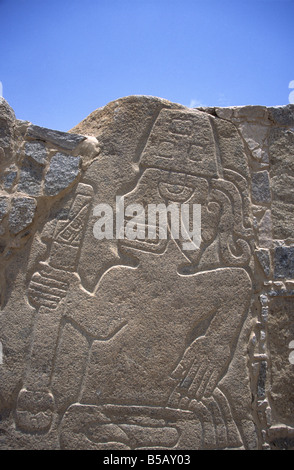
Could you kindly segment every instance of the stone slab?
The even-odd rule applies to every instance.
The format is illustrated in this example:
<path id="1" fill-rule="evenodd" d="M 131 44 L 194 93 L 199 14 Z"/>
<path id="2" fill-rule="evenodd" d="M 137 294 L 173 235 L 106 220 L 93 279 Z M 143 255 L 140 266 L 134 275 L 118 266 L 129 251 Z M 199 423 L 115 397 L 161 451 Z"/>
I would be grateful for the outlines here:
<path id="1" fill-rule="evenodd" d="M 261 106 L 192 109 L 154 97 L 132 96 L 117 100 L 93 112 L 68 133 L 43 128 L 25 121 L 15 121 L 14 113 L 6 102 L 0 102 L 2 130 L 0 178 L 0 449 L 109 450 L 164 449 L 170 452 L 179 450 L 256 449 L 291 447 L 294 425 L 292 408 L 293 282 L 294 277 L 293 194 L 294 168 L 292 107 L 268 108 Z M 150 207 L 170 207 L 166 218 L 148 218 Z M 196 233 L 193 216 L 201 213 L 201 230 Z M 188 223 L 183 224 L 186 206 L 192 209 Z"/>
<path id="2" fill-rule="evenodd" d="M 50 142 L 61 147 L 66 150 L 74 150 L 76 146 L 86 138 L 85 136 L 74 134 L 70 134 L 63 132 L 49 129 L 34 125 L 30 125 L 27 130 L 27 136 L 31 138 L 37 139 Z"/>

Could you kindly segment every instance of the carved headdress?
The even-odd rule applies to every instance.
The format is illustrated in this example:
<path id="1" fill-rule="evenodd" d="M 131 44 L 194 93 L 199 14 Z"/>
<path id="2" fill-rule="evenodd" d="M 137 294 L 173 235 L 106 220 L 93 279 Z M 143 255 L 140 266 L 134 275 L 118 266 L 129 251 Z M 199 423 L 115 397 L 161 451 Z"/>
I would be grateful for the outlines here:
<path id="1" fill-rule="evenodd" d="M 233 125 L 203 112 L 195 110 L 189 112 L 180 110 L 162 109 L 151 131 L 140 159 L 140 166 L 143 171 L 150 169 L 161 170 L 163 175 L 169 175 L 170 180 L 165 176 L 165 181 L 159 189 L 163 197 L 172 201 L 184 202 L 176 194 L 168 196 L 168 181 L 173 182 L 179 181 L 184 187 L 191 189 L 197 187 L 198 195 L 202 188 L 207 188 L 206 210 L 210 220 L 216 216 L 218 225 L 213 234 L 211 230 L 203 230 L 203 245 L 201 251 L 193 262 L 198 262 L 202 254 L 218 234 L 220 256 L 224 265 L 239 266 L 248 264 L 251 256 L 251 250 L 246 240 L 252 236 L 249 207 L 249 196 L 247 176 L 248 166 L 244 148 L 236 129 Z"/>

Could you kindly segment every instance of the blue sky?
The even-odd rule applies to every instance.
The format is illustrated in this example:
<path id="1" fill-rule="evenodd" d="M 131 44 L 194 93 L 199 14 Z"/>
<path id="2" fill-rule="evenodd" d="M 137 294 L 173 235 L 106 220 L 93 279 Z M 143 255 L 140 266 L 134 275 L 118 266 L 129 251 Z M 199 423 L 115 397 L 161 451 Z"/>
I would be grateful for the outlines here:
<path id="1" fill-rule="evenodd" d="M 0 77 L 3 87 L 3 96 L 13 108 L 18 119 L 25 119 L 39 125 L 65 131 L 70 129 L 94 110 L 117 98 L 134 94 L 157 96 L 189 106 L 228 106 L 254 104 L 271 106 L 289 104 L 289 84 L 294 78 L 294 0 L 50 0 L 0 0 L 0 48 L 1 54 Z"/>

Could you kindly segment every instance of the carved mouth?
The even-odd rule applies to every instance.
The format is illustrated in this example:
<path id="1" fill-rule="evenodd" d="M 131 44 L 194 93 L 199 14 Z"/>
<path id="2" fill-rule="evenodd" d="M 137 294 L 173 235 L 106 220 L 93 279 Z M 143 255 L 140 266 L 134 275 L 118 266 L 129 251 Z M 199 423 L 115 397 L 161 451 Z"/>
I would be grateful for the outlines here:
<path id="1" fill-rule="evenodd" d="M 141 239 L 136 238 L 132 240 L 128 238 L 119 239 L 119 246 L 128 248 L 132 248 L 138 250 L 156 253 L 164 253 L 167 243 L 167 237 L 159 238 L 160 227 L 151 227 L 156 235 L 154 238 L 148 238 L 148 225 L 143 225 L 137 224 L 137 230 L 145 233 L 146 237 Z M 124 231 L 126 226 L 129 219 L 128 218 L 125 220 Z"/>

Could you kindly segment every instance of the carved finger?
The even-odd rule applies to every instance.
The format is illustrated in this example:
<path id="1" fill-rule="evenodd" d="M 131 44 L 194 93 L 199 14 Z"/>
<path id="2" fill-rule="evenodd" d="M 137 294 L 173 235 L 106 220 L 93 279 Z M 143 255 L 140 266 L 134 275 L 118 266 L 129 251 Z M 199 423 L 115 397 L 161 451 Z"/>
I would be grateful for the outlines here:
<path id="1" fill-rule="evenodd" d="M 179 404 L 180 409 L 188 409 L 190 404 L 190 400 L 187 396 L 183 397 L 180 401 L 180 406 Z"/>
<path id="2" fill-rule="evenodd" d="M 217 403 L 213 397 L 210 398 L 205 400 L 205 403 L 212 414 L 214 424 L 217 443 L 217 444 L 219 448 L 223 448 L 227 446 L 227 435 L 225 423 L 223 419 L 222 415 Z"/>
<path id="3" fill-rule="evenodd" d="M 175 390 L 172 393 L 169 398 L 168 402 L 168 406 L 174 408 L 179 408 L 179 404 L 182 397 L 182 396 L 178 391 L 178 385 Z"/>
<path id="4" fill-rule="evenodd" d="M 192 346 L 190 346 L 183 356 L 181 360 L 176 368 L 172 373 L 172 378 L 181 378 L 185 375 L 187 370 L 190 369 L 194 362 L 195 356 Z"/>
<path id="5" fill-rule="evenodd" d="M 185 369 L 182 364 L 182 362 L 181 361 L 173 372 L 172 371 L 171 377 L 174 378 L 182 378 L 185 373 Z"/>
<path id="6" fill-rule="evenodd" d="M 201 383 L 202 378 L 205 373 L 206 369 L 206 366 L 202 364 L 203 365 L 200 365 L 189 388 L 189 396 L 193 396 L 196 397 L 196 394 L 199 387 Z"/>
<path id="7" fill-rule="evenodd" d="M 194 360 L 194 362 L 192 363 L 190 368 L 186 376 L 181 383 L 181 387 L 186 389 L 187 391 L 187 395 L 189 396 L 193 396 L 193 393 L 190 389 L 193 383 L 194 379 L 197 374 L 197 373 L 201 366 L 199 365 L 198 361 Z"/>
<path id="8" fill-rule="evenodd" d="M 209 380 L 211 375 L 211 371 L 209 369 L 205 371 L 204 375 L 203 375 L 197 391 L 196 392 L 196 398 L 200 399 L 203 397 L 204 391 Z"/>
<path id="9" fill-rule="evenodd" d="M 226 423 L 228 446 L 231 447 L 238 447 L 242 445 L 242 440 L 239 431 L 233 418 L 228 400 L 218 387 L 212 392 L 215 399 L 218 404 L 219 408 Z"/>
<path id="10" fill-rule="evenodd" d="M 212 394 L 217 384 L 218 375 L 217 371 L 213 371 L 210 377 L 208 383 L 207 381 L 206 387 L 203 394 L 205 398 L 206 397 L 210 397 Z"/>
<path id="11" fill-rule="evenodd" d="M 214 424 L 212 415 L 210 411 L 207 407 L 203 402 L 201 403 L 197 402 L 200 404 L 197 407 L 197 412 L 199 416 L 201 422 L 203 433 L 203 448 L 214 448 L 216 445 L 216 436 Z"/>

